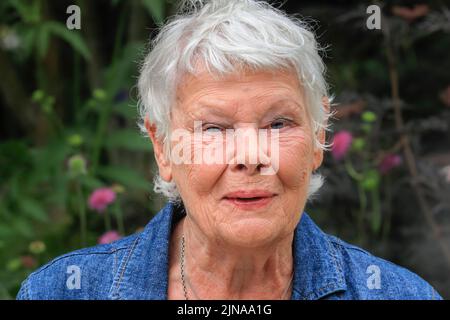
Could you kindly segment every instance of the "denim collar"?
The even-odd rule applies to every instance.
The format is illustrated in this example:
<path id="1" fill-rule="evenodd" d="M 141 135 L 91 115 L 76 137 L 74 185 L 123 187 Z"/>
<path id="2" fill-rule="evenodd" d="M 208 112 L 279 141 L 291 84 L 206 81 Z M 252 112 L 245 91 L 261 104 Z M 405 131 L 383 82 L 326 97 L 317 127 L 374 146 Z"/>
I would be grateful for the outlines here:
<path id="1" fill-rule="evenodd" d="M 138 235 L 120 263 L 114 276 L 113 284 L 109 293 L 111 299 L 148 299 L 163 300 L 167 299 L 169 257 L 169 241 L 173 225 L 185 215 L 184 208 L 169 202 L 147 225 L 144 230 Z M 346 290 L 346 286 L 342 266 L 342 257 L 327 237 L 308 216 L 305 211 L 295 230 L 293 247 L 294 261 L 294 280 L 291 300 L 319 299 L 334 293 Z"/>

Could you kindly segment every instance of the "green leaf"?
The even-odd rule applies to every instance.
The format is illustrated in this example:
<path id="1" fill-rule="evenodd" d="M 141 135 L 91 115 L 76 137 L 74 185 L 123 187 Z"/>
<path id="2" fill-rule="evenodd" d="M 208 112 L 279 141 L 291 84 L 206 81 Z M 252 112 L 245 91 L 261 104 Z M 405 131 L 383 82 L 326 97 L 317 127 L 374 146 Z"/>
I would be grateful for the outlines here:
<path id="1" fill-rule="evenodd" d="M 96 189 L 104 186 L 104 183 L 101 181 L 91 176 L 85 175 L 87 176 L 82 176 L 79 178 L 82 185 L 90 189 Z"/>
<path id="2" fill-rule="evenodd" d="M 44 23 L 38 30 L 37 35 L 37 39 L 36 44 L 38 55 L 41 59 L 44 58 L 48 50 L 49 41 L 50 35 L 50 31 Z"/>
<path id="3" fill-rule="evenodd" d="M 380 178 L 379 173 L 375 170 L 368 170 L 370 171 L 366 172 L 365 176 L 362 182 L 362 185 L 365 190 L 370 191 L 374 190 L 374 189 L 378 188 L 380 180 Z"/>
<path id="4" fill-rule="evenodd" d="M 51 21 L 47 21 L 49 22 L 45 22 L 46 27 L 48 28 L 50 32 L 56 35 L 64 40 L 70 44 L 74 50 L 76 50 L 80 54 L 87 60 L 91 60 L 91 54 L 79 31 L 75 30 L 69 30 L 64 24 L 57 22 Z"/>
<path id="5" fill-rule="evenodd" d="M 108 137 L 105 143 L 107 148 L 121 148 L 129 150 L 142 151 L 152 151 L 152 145 L 150 140 L 140 135 L 137 130 L 132 130 L 126 129 L 111 133 Z"/>
<path id="6" fill-rule="evenodd" d="M 132 120 L 137 120 L 138 115 L 137 106 L 129 101 L 126 101 L 113 105 L 112 110 L 113 112 L 126 118 Z"/>
<path id="7" fill-rule="evenodd" d="M 19 207 L 23 213 L 30 217 L 42 222 L 48 222 L 48 217 L 45 210 L 44 209 L 40 203 L 34 199 L 27 197 L 20 197 L 18 204 Z"/>
<path id="8" fill-rule="evenodd" d="M 40 14 L 40 5 L 39 1 L 29 1 L 13 0 L 9 0 L 10 5 L 16 10 L 20 17 L 25 23 L 30 23 L 30 24 L 39 22 L 41 17 Z"/>
<path id="9" fill-rule="evenodd" d="M 352 146 L 353 150 L 358 151 L 359 151 L 363 150 L 366 144 L 364 139 L 362 138 L 355 138 L 352 142 Z"/>
<path id="10" fill-rule="evenodd" d="M 150 185 L 150 181 L 144 178 L 142 173 L 136 171 L 125 167 L 119 166 L 103 166 L 98 169 L 98 174 L 102 177 L 109 180 L 113 183 L 117 182 L 125 186 L 131 187 L 133 188 L 149 190 Z"/>
<path id="11" fill-rule="evenodd" d="M 371 111 L 367 111 L 363 113 L 362 116 L 361 115 L 363 121 L 369 123 L 376 121 L 377 117 L 375 113 Z"/>
<path id="12" fill-rule="evenodd" d="M 374 210 L 372 213 L 371 223 L 372 231 L 376 233 L 379 232 L 380 229 L 382 224 L 382 221 L 380 213 Z"/>
<path id="13" fill-rule="evenodd" d="M 130 81 L 138 71 L 136 61 L 140 59 L 145 47 L 144 42 L 130 42 L 121 51 L 119 57 L 105 70 L 106 84 L 105 88 L 104 88 L 109 96 L 114 97 L 124 88 L 130 87 L 133 84 Z"/>
<path id="14" fill-rule="evenodd" d="M 34 229 L 31 224 L 29 220 L 30 219 L 19 218 L 17 218 L 12 221 L 12 227 L 14 231 L 14 233 L 18 233 L 20 235 L 29 239 L 33 238 L 35 235 Z"/>
<path id="15" fill-rule="evenodd" d="M 32 53 L 34 49 L 34 47 L 38 37 L 37 29 L 35 28 L 18 28 L 19 30 L 19 34 L 21 38 L 22 48 L 22 52 L 21 52 L 25 58 L 28 58 Z"/>
<path id="16" fill-rule="evenodd" d="M 14 236 L 14 231 L 11 227 L 6 225 L 0 224 L 0 239 L 7 239 Z"/>
<path id="17" fill-rule="evenodd" d="M 159 24 L 163 23 L 165 15 L 165 0 L 142 0 L 143 5 L 156 23 Z"/>

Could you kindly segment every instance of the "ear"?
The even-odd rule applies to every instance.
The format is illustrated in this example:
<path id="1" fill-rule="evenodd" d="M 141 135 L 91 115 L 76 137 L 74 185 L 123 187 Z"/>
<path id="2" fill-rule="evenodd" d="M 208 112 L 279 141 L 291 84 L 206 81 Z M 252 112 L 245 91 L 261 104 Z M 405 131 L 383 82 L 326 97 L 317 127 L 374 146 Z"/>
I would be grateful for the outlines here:
<path id="1" fill-rule="evenodd" d="M 313 162 L 313 166 L 312 171 L 314 171 L 318 169 L 321 165 L 323 161 L 323 150 L 319 148 L 315 147 L 314 149 Z M 324 145 L 326 137 L 326 133 L 325 129 L 321 128 L 317 134 L 317 138 L 320 143 Z M 330 112 L 330 103 L 328 97 L 324 96 L 322 99 L 322 105 L 325 110 L 326 114 Z M 325 125 L 327 124 L 326 122 Z"/>
<path id="2" fill-rule="evenodd" d="M 157 163 L 160 175 L 162 179 L 168 182 L 172 180 L 172 174 L 171 163 L 166 159 L 170 158 L 166 156 L 163 143 L 156 135 L 156 126 L 150 123 L 146 117 L 144 123 L 147 130 L 149 136 L 152 142 L 155 159 Z"/>

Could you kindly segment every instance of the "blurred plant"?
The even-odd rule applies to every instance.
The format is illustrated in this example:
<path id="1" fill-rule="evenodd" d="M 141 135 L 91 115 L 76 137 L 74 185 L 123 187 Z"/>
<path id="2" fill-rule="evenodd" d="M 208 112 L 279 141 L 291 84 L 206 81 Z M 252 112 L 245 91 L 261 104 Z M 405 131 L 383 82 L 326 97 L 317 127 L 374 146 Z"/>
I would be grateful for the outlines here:
<path id="1" fill-rule="evenodd" d="M 151 173 L 148 166 L 152 159 L 151 155 L 152 147 L 149 139 L 141 136 L 136 126 L 137 102 L 129 92 L 135 84 L 138 65 L 147 42 L 146 25 L 160 24 L 170 8 L 165 1 L 110 1 L 110 9 L 102 5 L 102 10 L 117 11 L 117 21 L 110 33 L 112 38 L 92 32 L 105 22 L 101 19 L 88 19 L 89 15 L 101 17 L 92 1 L 79 1 L 83 14 L 83 27 L 81 31 L 69 30 L 57 14 L 62 3 L 33 0 L 8 0 L 0 2 L 0 73 L 3 77 L 0 92 L 8 112 L 6 124 L 12 123 L 10 128 L 1 128 L 9 135 L 0 144 L 0 298 L 14 298 L 21 282 L 31 270 L 63 253 L 85 246 L 110 242 L 137 230 L 150 216 L 133 217 L 136 206 L 147 209 L 156 205 L 146 197 L 150 189 Z M 101 215 L 89 215 L 89 203 L 94 210 L 102 211 Z M 100 48 L 94 44 L 102 42 L 106 46 Z M 22 130 L 14 132 L 17 126 Z"/>
<path id="2" fill-rule="evenodd" d="M 21 41 L 15 29 L 11 28 L 7 26 L 0 26 L 0 48 L 1 48 L 8 51 L 13 51 L 19 48 L 21 43 Z"/>
<path id="3" fill-rule="evenodd" d="M 450 84 L 446 89 L 441 92 L 440 97 L 440 98 L 442 102 L 445 106 L 450 107 Z"/>
<path id="4" fill-rule="evenodd" d="M 79 32 L 67 29 L 64 23 L 45 19 L 43 13 L 43 5 L 42 1 L 36 0 L 29 1 L 23 0 L 7 0 L 7 4 L 13 8 L 20 19 L 13 27 L 18 33 L 19 38 L 22 39 L 21 48 L 25 58 L 30 57 L 33 52 L 37 52 L 38 59 L 43 59 L 47 53 L 50 41 L 52 37 L 57 37 L 65 41 L 76 51 L 86 59 L 90 59 L 90 52 Z"/>
<path id="5" fill-rule="evenodd" d="M 112 189 L 108 188 L 100 188 L 93 191 L 89 198 L 89 207 L 93 210 L 97 211 L 99 213 L 103 214 L 105 219 L 105 226 L 106 230 L 111 230 L 111 224 L 109 214 L 105 209 L 115 201 L 116 197 L 116 193 Z"/>
<path id="6" fill-rule="evenodd" d="M 118 240 L 122 237 L 120 235 L 117 231 L 113 230 L 110 230 L 112 231 L 108 231 L 105 233 L 100 237 L 99 236 L 98 243 L 101 244 L 105 244 L 110 243 L 114 241 Z"/>
<path id="7" fill-rule="evenodd" d="M 430 10 L 428 5 L 424 4 L 417 4 L 412 8 L 400 6 L 393 6 L 391 10 L 394 15 L 402 18 L 409 22 L 413 21 L 428 14 Z"/>
<path id="8" fill-rule="evenodd" d="M 396 154 L 389 154 L 384 157 L 379 165 L 379 170 L 382 175 L 386 174 L 393 169 L 397 167 L 402 163 L 402 159 L 400 155 Z"/>
<path id="9" fill-rule="evenodd" d="M 351 145 L 353 137 L 351 133 L 347 131 L 340 131 L 334 135 L 331 152 L 334 158 L 339 161 L 340 160 L 345 157 Z"/>

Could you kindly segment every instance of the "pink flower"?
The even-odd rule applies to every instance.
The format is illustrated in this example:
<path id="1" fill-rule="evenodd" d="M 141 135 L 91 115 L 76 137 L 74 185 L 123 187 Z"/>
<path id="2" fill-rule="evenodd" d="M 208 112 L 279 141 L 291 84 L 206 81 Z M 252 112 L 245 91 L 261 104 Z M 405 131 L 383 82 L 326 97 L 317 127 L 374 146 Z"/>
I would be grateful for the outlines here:
<path id="1" fill-rule="evenodd" d="M 389 154 L 384 157 L 379 165 L 379 169 L 380 173 L 385 174 L 387 173 L 394 168 L 398 166 L 402 163 L 402 159 L 399 155 L 395 154 Z"/>
<path id="2" fill-rule="evenodd" d="M 337 160 L 341 160 L 347 153 L 351 145 L 353 138 L 352 134 L 349 132 L 344 130 L 339 132 L 334 135 L 332 148 L 331 153 L 332 151 L 332 156 Z"/>
<path id="3" fill-rule="evenodd" d="M 121 238 L 120 234 L 116 231 L 112 230 L 105 233 L 101 236 L 98 239 L 98 244 L 105 244 L 110 243 L 117 240 Z"/>
<path id="4" fill-rule="evenodd" d="M 36 261 L 34 257 L 30 255 L 25 255 L 20 257 L 22 265 L 26 268 L 30 269 L 35 267 L 36 265 Z"/>
<path id="5" fill-rule="evenodd" d="M 114 191 L 112 189 L 108 188 L 98 188 L 91 194 L 88 201 L 89 205 L 90 208 L 99 212 L 100 213 L 104 211 L 107 206 L 115 201 L 116 195 Z"/>
<path id="6" fill-rule="evenodd" d="M 402 18 L 410 22 L 419 18 L 425 16 L 429 13 L 429 6 L 425 4 L 417 4 L 412 8 L 400 6 L 393 6 L 392 8 L 392 12 L 393 14 Z"/>

